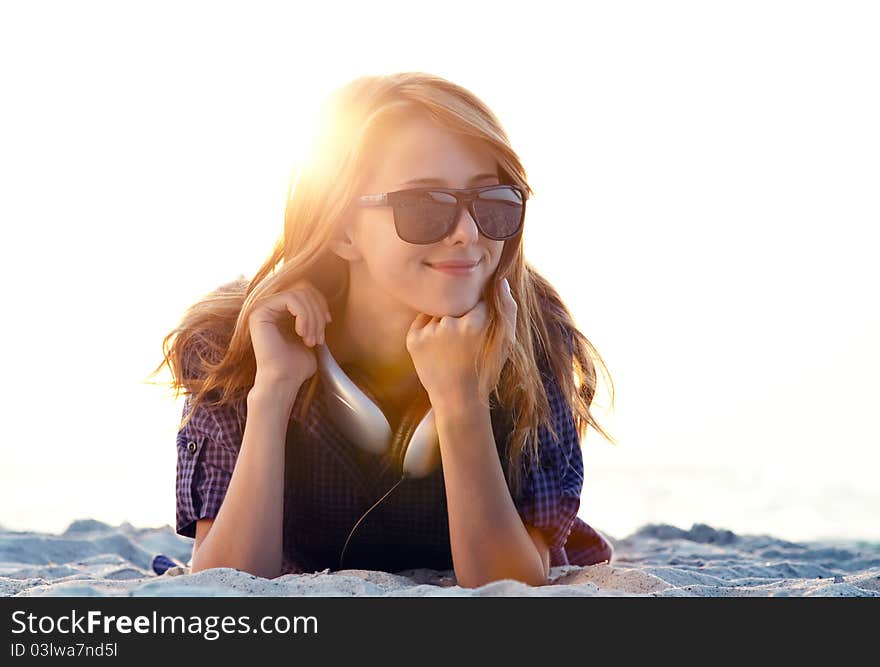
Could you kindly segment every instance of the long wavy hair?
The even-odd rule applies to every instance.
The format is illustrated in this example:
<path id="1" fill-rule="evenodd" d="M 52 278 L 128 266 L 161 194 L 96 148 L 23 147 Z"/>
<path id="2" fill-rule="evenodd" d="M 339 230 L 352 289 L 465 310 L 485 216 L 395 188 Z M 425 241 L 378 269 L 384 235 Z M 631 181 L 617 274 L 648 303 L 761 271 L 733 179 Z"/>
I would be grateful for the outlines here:
<path id="1" fill-rule="evenodd" d="M 353 202 L 387 133 L 393 133 L 402 116 L 421 112 L 448 131 L 477 139 L 496 160 L 501 182 L 519 185 L 529 197 L 532 193 L 522 165 L 498 119 L 488 107 L 470 91 L 443 78 L 422 72 L 408 72 L 357 78 L 327 97 L 312 146 L 294 171 L 288 191 L 283 230 L 270 254 L 251 280 L 242 275 L 212 291 L 186 310 L 176 327 L 162 341 L 163 360 L 152 375 L 169 366 L 175 398 L 184 391 L 192 405 L 179 426 L 183 428 L 201 402 L 217 407 L 244 401 L 255 380 L 256 364 L 247 321 L 257 300 L 286 290 L 303 277 L 311 281 L 326 297 L 335 321 L 344 307 L 348 278 L 347 262 L 330 251 L 328 243 L 337 223 L 351 213 Z M 511 428 L 506 471 L 508 486 L 515 496 L 521 487 L 523 456 L 538 461 L 538 435 L 541 424 L 558 438 L 542 378 L 542 367 L 557 382 L 573 414 L 577 433 L 582 443 L 590 425 L 613 445 L 617 442 L 595 421 L 590 409 L 597 387 L 597 367 L 609 382 L 612 407 L 614 390 L 608 370 L 596 349 L 578 329 L 556 290 L 523 258 L 522 233 L 506 241 L 496 273 L 483 291 L 490 319 L 477 367 L 483 397 L 488 395 L 509 413 Z M 517 304 L 516 342 L 505 360 L 501 358 L 504 334 L 500 300 L 493 284 L 506 276 Z M 303 415 L 315 390 L 318 373 L 300 390 L 308 393 L 301 407 Z M 497 384 L 489 388 L 490 378 L 498 378 Z"/>

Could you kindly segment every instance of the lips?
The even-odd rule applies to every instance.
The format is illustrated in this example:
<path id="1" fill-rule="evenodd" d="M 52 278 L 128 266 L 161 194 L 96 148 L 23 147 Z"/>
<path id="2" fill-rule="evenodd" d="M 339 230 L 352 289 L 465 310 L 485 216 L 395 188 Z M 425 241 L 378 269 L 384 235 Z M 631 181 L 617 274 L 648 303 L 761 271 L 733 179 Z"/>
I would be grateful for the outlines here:
<path id="1" fill-rule="evenodd" d="M 458 277 L 463 279 L 475 275 L 477 267 L 481 262 L 455 260 L 448 260 L 448 261 L 433 263 L 424 263 L 439 273 L 452 278 Z"/>
<path id="2" fill-rule="evenodd" d="M 455 261 L 448 261 L 431 263 L 426 261 L 426 264 L 435 268 L 448 269 L 465 269 L 472 268 L 478 264 L 480 260 L 473 260 L 469 261 L 463 260 L 459 260 Z"/>

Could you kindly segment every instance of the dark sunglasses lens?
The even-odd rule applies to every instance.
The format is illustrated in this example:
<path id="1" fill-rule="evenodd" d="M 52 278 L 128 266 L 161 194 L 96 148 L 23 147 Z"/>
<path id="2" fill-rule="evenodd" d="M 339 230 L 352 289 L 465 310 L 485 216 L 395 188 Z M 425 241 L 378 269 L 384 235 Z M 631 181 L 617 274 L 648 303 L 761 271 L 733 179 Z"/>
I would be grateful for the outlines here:
<path id="1" fill-rule="evenodd" d="M 518 189 L 511 187 L 500 187 L 481 192 L 479 196 L 473 203 L 478 223 L 484 235 L 494 239 L 506 239 L 516 234 L 519 230 L 523 216 L 523 201 L 521 193 Z"/>
<path id="2" fill-rule="evenodd" d="M 456 207 L 456 198 L 449 193 L 425 191 L 405 196 L 399 200 L 395 210 L 395 220 L 399 236 L 405 241 L 411 243 L 426 244 L 438 241 L 445 237 L 454 218 Z"/>

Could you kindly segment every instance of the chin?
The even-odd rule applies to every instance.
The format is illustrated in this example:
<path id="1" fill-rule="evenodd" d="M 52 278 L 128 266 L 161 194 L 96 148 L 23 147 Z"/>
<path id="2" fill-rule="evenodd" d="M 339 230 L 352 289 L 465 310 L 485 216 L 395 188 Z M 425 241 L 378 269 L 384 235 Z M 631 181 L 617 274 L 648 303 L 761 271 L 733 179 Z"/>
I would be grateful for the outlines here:
<path id="1" fill-rule="evenodd" d="M 476 298 L 468 297 L 465 295 L 451 296 L 448 300 L 434 302 L 429 305 L 428 309 L 421 311 L 434 317 L 452 316 L 457 318 L 462 316 L 472 309 L 479 301 L 479 294 Z"/>

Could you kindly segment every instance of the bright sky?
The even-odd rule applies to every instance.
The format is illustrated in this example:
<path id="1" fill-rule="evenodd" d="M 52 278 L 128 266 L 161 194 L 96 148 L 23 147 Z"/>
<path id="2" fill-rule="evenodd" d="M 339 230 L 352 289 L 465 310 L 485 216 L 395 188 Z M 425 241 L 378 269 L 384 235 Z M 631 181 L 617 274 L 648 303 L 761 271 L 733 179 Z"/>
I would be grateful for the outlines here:
<path id="1" fill-rule="evenodd" d="M 873 2 L 798 2 L 446 2 L 428 11 L 406 3 L 176 3 L 58 2 L 3 3 L 0 13 L 0 211 L 5 240 L 0 247 L 0 268 L 7 294 L 0 346 L 5 353 L 3 462 L 0 466 L 0 524 L 16 529 L 63 530 L 74 517 L 157 526 L 174 522 L 175 432 L 181 408 L 166 391 L 143 382 L 161 359 L 160 342 L 189 304 L 224 281 L 256 270 L 281 228 L 287 180 L 323 95 L 361 74 L 423 69 L 468 86 L 494 109 L 507 129 L 536 191 L 526 222 L 526 255 L 557 287 L 610 368 L 617 394 L 613 413 L 603 391 L 596 415 L 620 441 L 616 449 L 591 431 L 584 446 L 588 488 L 608 470 L 657 464 L 705 466 L 796 479 L 803 488 L 832 481 L 870 493 L 877 490 L 880 314 L 877 307 L 880 160 L 879 10 Z M 582 515 L 625 533 L 614 508 L 641 489 L 637 476 L 617 497 L 591 498 Z M 741 515 L 738 530 L 753 526 Z"/>

